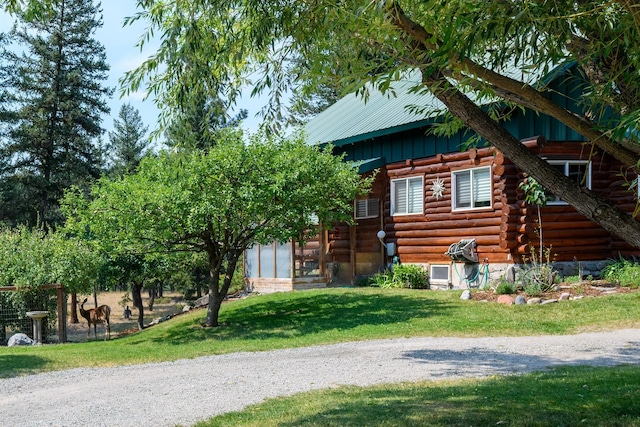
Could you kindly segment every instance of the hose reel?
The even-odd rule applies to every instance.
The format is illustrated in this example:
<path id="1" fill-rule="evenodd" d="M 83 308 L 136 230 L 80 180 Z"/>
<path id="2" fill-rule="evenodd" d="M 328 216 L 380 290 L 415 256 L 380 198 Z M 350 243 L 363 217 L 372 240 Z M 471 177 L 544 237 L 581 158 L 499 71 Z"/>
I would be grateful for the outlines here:
<path id="1" fill-rule="evenodd" d="M 445 254 L 449 256 L 453 262 L 478 263 L 478 257 L 475 251 L 476 245 L 476 239 L 463 239 L 458 242 L 451 245 Z"/>

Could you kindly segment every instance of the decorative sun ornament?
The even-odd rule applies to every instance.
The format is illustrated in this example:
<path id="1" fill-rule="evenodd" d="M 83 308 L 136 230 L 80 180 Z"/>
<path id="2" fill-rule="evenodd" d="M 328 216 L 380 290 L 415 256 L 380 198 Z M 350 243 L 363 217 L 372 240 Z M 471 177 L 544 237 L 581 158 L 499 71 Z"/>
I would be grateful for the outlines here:
<path id="1" fill-rule="evenodd" d="M 436 199 L 437 200 L 442 197 L 445 190 L 445 188 L 444 181 L 440 178 L 439 177 L 434 180 L 432 180 L 432 184 L 433 184 L 431 188 L 432 194 Z"/>

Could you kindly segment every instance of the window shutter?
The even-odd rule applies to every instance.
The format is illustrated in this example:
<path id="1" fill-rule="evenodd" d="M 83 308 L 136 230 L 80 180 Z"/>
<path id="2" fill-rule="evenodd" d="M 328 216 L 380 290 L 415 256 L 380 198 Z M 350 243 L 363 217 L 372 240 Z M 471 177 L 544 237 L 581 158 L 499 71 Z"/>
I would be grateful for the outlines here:
<path id="1" fill-rule="evenodd" d="M 372 199 L 368 199 L 367 202 L 367 216 L 372 217 L 377 217 L 379 216 L 380 206 L 380 199 L 376 198 Z"/>
<path id="2" fill-rule="evenodd" d="M 370 218 L 379 216 L 379 201 L 378 197 L 373 199 L 364 199 L 356 200 L 355 211 L 355 215 L 356 219 L 361 218 Z"/>
<path id="3" fill-rule="evenodd" d="M 419 178 L 413 178 L 409 180 L 409 187 L 408 208 L 407 213 L 421 213 L 422 211 L 423 198 L 422 183 L 422 178 L 418 177 Z"/>
<path id="4" fill-rule="evenodd" d="M 358 218 L 362 218 L 367 216 L 367 201 L 366 199 L 362 199 L 360 200 L 356 200 L 355 211 L 355 217 Z"/>
<path id="5" fill-rule="evenodd" d="M 474 200 L 473 206 L 476 207 L 490 206 L 491 202 L 491 170 L 488 168 L 484 168 L 479 170 L 473 171 L 473 188 Z"/>
<path id="6" fill-rule="evenodd" d="M 455 176 L 455 208 L 460 208 L 471 207 L 471 176 L 469 170 L 464 172 L 456 173 Z"/>
<path id="7" fill-rule="evenodd" d="M 402 214 L 407 213 L 407 180 L 399 180 L 393 182 L 394 188 L 394 203 L 393 214 Z"/>

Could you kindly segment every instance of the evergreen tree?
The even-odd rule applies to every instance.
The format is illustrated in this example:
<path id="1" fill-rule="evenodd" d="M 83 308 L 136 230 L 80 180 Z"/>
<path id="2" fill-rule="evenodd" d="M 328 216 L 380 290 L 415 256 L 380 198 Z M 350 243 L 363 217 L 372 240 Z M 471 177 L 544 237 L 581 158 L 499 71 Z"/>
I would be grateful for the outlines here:
<path id="1" fill-rule="evenodd" d="M 215 145 L 218 131 L 225 128 L 238 126 L 240 122 L 247 117 L 247 110 L 242 109 L 236 116 L 230 117 L 227 112 L 227 106 L 223 100 L 216 97 L 212 98 L 200 92 L 190 91 L 190 102 L 180 107 L 180 112 L 173 117 L 165 133 L 167 145 L 174 148 L 191 149 L 208 149 Z"/>
<path id="2" fill-rule="evenodd" d="M 104 47 L 93 37 L 96 29 L 102 25 L 101 10 L 90 0 L 53 0 L 45 13 L 29 18 L 22 14 L 8 36 L 11 43 L 1 51 L 3 74 L 6 78 L 3 97 L 2 119 L 8 130 L 0 145 L 0 158 L 3 206 L 12 206 L 12 213 L 5 209 L 0 212 L 3 222 L 11 224 L 22 223 L 47 227 L 61 224 L 62 218 L 57 205 L 64 189 L 73 184 L 83 185 L 100 175 L 102 162 L 99 138 L 103 131 L 101 127 L 101 115 L 109 112 L 105 99 L 111 96 L 112 90 L 102 85 L 107 78 L 108 67 Z M 11 51 L 11 45 L 21 47 L 20 51 Z"/>
<path id="3" fill-rule="evenodd" d="M 151 142 L 145 136 L 149 127 L 143 124 L 139 111 L 127 103 L 122 105 L 119 112 L 118 119 L 114 119 L 114 131 L 109 133 L 109 138 L 110 142 L 107 148 L 107 155 L 109 162 L 109 174 L 117 176 L 134 172 L 141 160 L 145 155 Z"/>

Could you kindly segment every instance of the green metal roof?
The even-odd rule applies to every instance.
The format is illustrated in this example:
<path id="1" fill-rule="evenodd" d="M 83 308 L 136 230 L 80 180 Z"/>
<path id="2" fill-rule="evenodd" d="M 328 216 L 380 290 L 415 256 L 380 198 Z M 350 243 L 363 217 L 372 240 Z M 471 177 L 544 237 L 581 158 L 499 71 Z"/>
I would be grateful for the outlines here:
<path id="1" fill-rule="evenodd" d="M 447 108 L 437 98 L 425 89 L 416 91 L 415 88 L 420 86 L 420 73 L 415 71 L 394 82 L 385 93 L 367 85 L 369 96 L 367 100 L 355 93 L 346 95 L 307 123 L 304 128 L 310 144 L 318 144 L 331 143 L 335 145 L 342 145 L 424 126 L 430 123 Z M 524 80 L 521 68 L 513 67 L 505 71 L 506 75 L 529 83 L 540 81 L 541 75 L 534 72 L 526 75 Z M 423 113 L 417 113 L 413 107 L 417 107 Z M 473 94 L 467 94 L 473 99 Z"/>
<path id="2" fill-rule="evenodd" d="M 307 123 L 305 127 L 309 143 L 313 144 L 332 143 L 347 143 L 349 138 L 358 136 L 358 140 L 379 136 L 397 131 L 396 127 L 426 122 L 444 109 L 444 105 L 432 95 L 418 92 L 413 93 L 409 90 L 419 83 L 419 73 L 413 73 L 404 79 L 393 82 L 388 90 L 384 93 L 371 87 L 368 88 L 369 96 L 365 103 L 363 97 L 352 93 L 345 96 Z M 411 105 L 427 107 L 430 113 L 419 115 L 409 110 Z"/>

